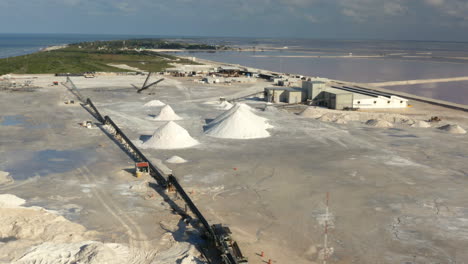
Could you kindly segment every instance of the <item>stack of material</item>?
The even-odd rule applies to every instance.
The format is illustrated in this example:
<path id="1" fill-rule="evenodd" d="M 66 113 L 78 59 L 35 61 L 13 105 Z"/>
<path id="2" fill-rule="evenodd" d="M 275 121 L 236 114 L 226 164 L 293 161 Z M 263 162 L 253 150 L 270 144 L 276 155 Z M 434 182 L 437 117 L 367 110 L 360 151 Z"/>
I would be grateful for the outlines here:
<path id="1" fill-rule="evenodd" d="M 165 105 L 157 116 L 153 118 L 153 120 L 158 121 L 167 121 L 178 120 L 182 120 L 182 118 L 176 114 L 172 108 L 168 105 Z"/>
<path id="2" fill-rule="evenodd" d="M 148 102 L 145 104 L 143 105 L 146 107 L 150 107 L 157 106 L 155 107 L 167 105 L 165 104 L 159 100 L 153 100 L 149 102 Z"/>
<path id="3" fill-rule="evenodd" d="M 188 161 L 178 156 L 173 156 L 169 158 L 165 161 L 168 163 L 178 164 L 185 163 Z"/>
<path id="4" fill-rule="evenodd" d="M 229 110 L 223 113 L 207 125 L 205 132 L 210 136 L 220 138 L 243 139 L 265 138 L 271 136 L 267 130 L 267 129 L 273 127 L 267 123 L 268 119 L 255 115 L 253 112 L 254 110 L 245 104 L 238 103 Z"/>
<path id="5" fill-rule="evenodd" d="M 438 129 L 445 131 L 452 134 L 466 134 L 466 130 L 463 129 L 463 128 L 456 124 L 449 124 L 439 127 Z"/>
<path id="6" fill-rule="evenodd" d="M 366 124 L 367 125 L 375 127 L 384 128 L 388 128 L 393 127 L 393 124 L 385 120 L 379 119 L 371 119 L 367 121 Z"/>
<path id="7" fill-rule="evenodd" d="M 158 128 L 150 139 L 140 145 L 142 148 L 167 149 L 175 149 L 186 148 L 194 146 L 200 143 L 191 137 L 188 132 L 188 131 L 183 128 L 174 122 L 171 121 L 166 124 Z"/>

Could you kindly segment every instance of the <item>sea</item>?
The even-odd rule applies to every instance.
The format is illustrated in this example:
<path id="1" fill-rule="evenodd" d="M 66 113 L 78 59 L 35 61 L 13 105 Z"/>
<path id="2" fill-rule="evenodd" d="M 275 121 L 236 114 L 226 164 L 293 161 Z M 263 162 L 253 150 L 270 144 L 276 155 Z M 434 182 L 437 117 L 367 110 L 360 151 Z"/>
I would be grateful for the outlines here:
<path id="1" fill-rule="evenodd" d="M 174 55 L 187 56 L 263 69 L 278 72 L 283 72 L 309 76 L 318 76 L 346 81 L 367 83 L 424 79 L 435 79 L 468 76 L 468 42 L 410 41 L 380 40 L 339 40 L 264 38 L 202 37 L 130 35 L 95 35 L 73 34 L 0 34 L 0 58 L 30 54 L 49 46 L 74 43 L 86 41 L 127 39 L 138 38 L 163 38 L 168 40 L 219 45 L 223 45 L 236 48 L 236 50 L 203 52 L 201 51 L 179 52 Z M 388 86 L 384 88 L 451 102 L 468 105 L 468 81 L 442 82 L 413 85 Z"/>

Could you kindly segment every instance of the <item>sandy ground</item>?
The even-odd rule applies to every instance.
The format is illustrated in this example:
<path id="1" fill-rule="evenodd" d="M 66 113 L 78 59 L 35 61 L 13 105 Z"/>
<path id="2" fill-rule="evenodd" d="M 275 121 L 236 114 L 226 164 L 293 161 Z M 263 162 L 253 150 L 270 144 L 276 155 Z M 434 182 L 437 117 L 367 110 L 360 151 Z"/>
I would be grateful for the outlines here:
<path id="1" fill-rule="evenodd" d="M 198 84 L 187 78 L 168 78 L 142 95 L 129 85 L 143 83 L 145 76 L 100 76 L 93 79 L 73 78 L 84 95 L 91 98 L 104 115 L 110 115 L 135 143 L 144 135 L 150 135 L 165 122 L 150 121 L 147 116 L 158 114 L 160 107 L 149 108 L 142 105 L 156 99 L 170 105 L 183 120 L 176 122 L 201 143 L 193 148 L 170 150 L 143 150 L 150 158 L 164 160 L 176 155 L 189 162 L 178 164 L 168 164 L 210 223 L 221 223 L 229 225 L 250 263 L 264 263 L 270 258 L 276 263 L 318 263 L 323 243 L 326 192 L 330 192 L 329 245 L 334 251 L 328 263 L 468 263 L 468 210 L 467 179 L 468 135 L 453 135 L 434 128 L 416 128 L 404 123 L 396 123 L 390 128 L 370 127 L 360 120 L 352 120 L 344 124 L 323 121 L 298 115 L 305 107 L 299 107 L 276 111 L 257 111 L 257 115 L 267 118 L 274 128 L 269 129 L 271 137 L 258 139 L 242 140 L 213 138 L 204 134 L 203 125 L 223 112 L 213 104 L 220 96 L 231 98 L 262 90 L 266 83 L 242 84 L 231 86 Z M 37 76 L 35 82 L 45 87 L 34 92 L 1 92 L 2 120 L 12 120 L 6 116 L 16 116 L 18 121 L 11 126 L 3 121 L 1 126 L 0 151 L 9 154 L 0 156 L 0 170 L 9 173 L 14 180 L 0 185 L 0 192 L 14 194 L 26 200 L 26 206 L 36 205 L 52 210 L 87 229 L 98 232 L 96 240 L 105 243 L 117 243 L 146 252 L 158 248 L 169 227 L 175 240 L 193 245 L 199 243 L 178 226 L 179 217 L 173 214 L 162 198 L 148 189 L 138 193 L 132 186 L 141 182 L 128 173 L 134 165 L 125 153 L 98 128 L 86 129 L 79 126 L 80 121 L 93 119 L 81 106 L 63 105 L 64 99 L 74 99 L 62 86 L 49 86 L 56 78 L 52 76 Z M 401 110 L 392 110 L 391 114 L 405 115 L 415 120 L 424 120 L 434 116 L 442 117 L 440 125 L 456 123 L 468 129 L 468 118 L 466 113 L 412 101 L 413 107 Z M 246 100 L 253 108 L 264 109 L 265 103 L 255 100 Z M 1 248 L 11 244 L 1 236 Z M 258 256 L 261 251 L 265 252 L 265 258 Z"/>

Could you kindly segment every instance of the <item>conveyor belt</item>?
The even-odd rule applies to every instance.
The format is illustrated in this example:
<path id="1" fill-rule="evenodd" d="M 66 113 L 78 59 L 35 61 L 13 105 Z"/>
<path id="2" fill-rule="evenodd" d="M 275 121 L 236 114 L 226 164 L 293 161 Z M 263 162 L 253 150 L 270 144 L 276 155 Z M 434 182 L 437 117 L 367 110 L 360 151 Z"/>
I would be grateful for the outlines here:
<path id="1" fill-rule="evenodd" d="M 148 160 L 141 152 L 128 138 L 121 130 L 112 120 L 109 116 L 105 116 L 104 119 L 105 123 L 103 124 L 112 126 L 116 133 L 116 135 L 120 136 L 121 138 L 128 147 L 133 151 L 136 158 L 139 162 L 148 162 L 150 169 L 150 175 L 154 178 L 155 178 L 159 185 L 166 187 L 167 186 L 167 182 L 163 175 L 164 174 Z"/>
<path id="2" fill-rule="evenodd" d="M 105 120 L 104 119 L 98 110 L 92 102 L 90 98 L 89 97 L 86 101 L 87 105 L 89 105 L 91 107 L 95 114 L 97 119 L 99 119 L 97 120 L 103 124 L 105 123 Z"/>

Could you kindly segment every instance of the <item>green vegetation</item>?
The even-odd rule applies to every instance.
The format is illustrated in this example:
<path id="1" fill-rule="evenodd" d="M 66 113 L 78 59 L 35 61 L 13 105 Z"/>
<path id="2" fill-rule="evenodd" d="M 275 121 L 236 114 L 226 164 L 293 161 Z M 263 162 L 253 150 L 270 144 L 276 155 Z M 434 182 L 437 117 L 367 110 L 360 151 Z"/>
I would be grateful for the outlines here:
<path id="1" fill-rule="evenodd" d="M 192 43 L 172 42 L 159 39 L 131 39 L 129 40 L 101 41 L 87 42 L 74 44 L 74 46 L 80 46 L 87 49 L 95 49 L 99 47 L 101 48 L 114 49 L 174 49 L 199 50 L 225 50 L 230 48 L 225 46 L 207 45 L 208 44 Z"/>
<path id="2" fill-rule="evenodd" d="M 107 65 L 110 64 L 125 64 L 146 71 L 158 72 L 170 67 L 169 63 L 192 64 L 198 64 L 189 60 L 181 59 L 174 56 L 147 51 L 137 51 L 133 49 L 126 49 L 118 48 L 117 41 L 110 41 L 108 42 L 94 42 L 73 44 L 66 48 L 44 52 L 38 52 L 33 54 L 2 59 L 0 59 L 0 75 L 9 73 L 26 74 L 53 73 L 77 73 L 102 71 L 113 72 L 125 72 L 130 70 L 121 69 Z"/>

